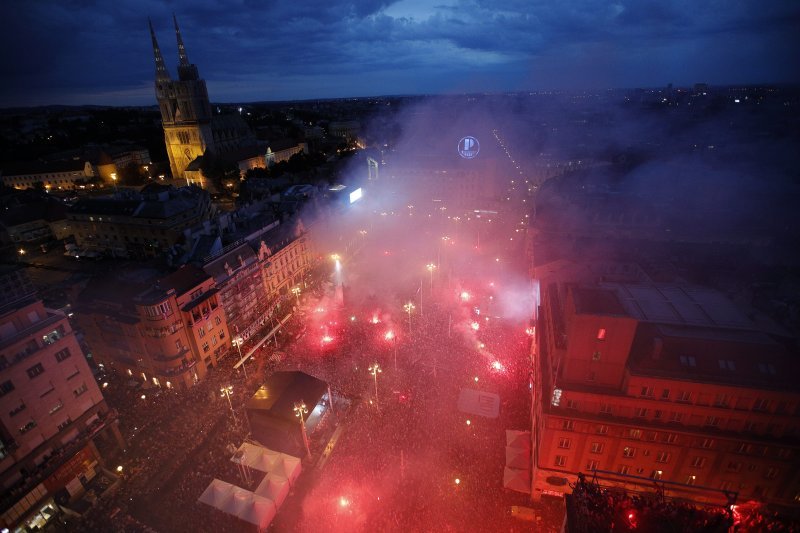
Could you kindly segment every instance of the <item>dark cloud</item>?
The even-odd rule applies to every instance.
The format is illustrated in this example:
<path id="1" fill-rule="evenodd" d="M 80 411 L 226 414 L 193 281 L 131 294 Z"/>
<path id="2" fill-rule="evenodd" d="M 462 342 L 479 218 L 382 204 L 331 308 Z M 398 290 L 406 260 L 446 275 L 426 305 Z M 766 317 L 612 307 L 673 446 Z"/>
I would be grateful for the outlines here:
<path id="1" fill-rule="evenodd" d="M 619 0 L 530 1 L 526 0 L 438 0 L 438 4 L 423 0 L 384 1 L 272 0 L 265 3 L 252 0 L 97 1 L 13 0 L 0 6 L 4 29 L 0 34 L 2 83 L 0 106 L 57 103 L 152 104 L 153 63 L 146 17 L 152 18 L 165 57 L 174 74 L 176 55 L 171 15 L 177 13 L 190 58 L 212 87 L 211 98 L 218 101 L 285 99 L 416 92 L 510 90 L 620 86 L 655 86 L 705 81 L 716 84 L 799 81 L 800 48 L 795 28 L 800 27 L 800 4 L 791 0 L 763 2 Z"/>

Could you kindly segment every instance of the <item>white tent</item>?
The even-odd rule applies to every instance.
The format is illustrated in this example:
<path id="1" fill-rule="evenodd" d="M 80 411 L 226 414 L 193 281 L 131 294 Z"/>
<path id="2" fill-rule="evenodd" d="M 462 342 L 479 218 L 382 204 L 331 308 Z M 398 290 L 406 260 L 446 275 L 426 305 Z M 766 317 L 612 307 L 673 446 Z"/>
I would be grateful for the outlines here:
<path id="1" fill-rule="evenodd" d="M 272 474 L 268 474 L 258 486 L 255 491 L 255 494 L 268 498 L 274 502 L 277 507 L 280 507 L 288 495 L 290 488 L 288 479 Z"/>
<path id="2" fill-rule="evenodd" d="M 511 468 L 520 469 L 530 469 L 531 461 L 531 453 L 529 449 L 520 448 L 516 448 L 508 446 L 506 449 L 506 466 Z"/>
<path id="3" fill-rule="evenodd" d="M 268 499 L 259 497 L 254 495 L 253 499 L 241 511 L 237 516 L 241 519 L 258 526 L 261 531 L 266 530 L 276 515 L 276 507 L 274 502 Z"/>
<path id="4" fill-rule="evenodd" d="M 234 486 L 231 484 L 215 478 L 208 486 L 198 499 L 201 502 L 221 510 L 225 510 L 229 505 L 233 497 L 233 490 Z"/>
<path id="5" fill-rule="evenodd" d="M 506 430 L 506 441 L 508 447 L 531 449 L 531 431 Z"/>
<path id="6" fill-rule="evenodd" d="M 280 457 L 274 466 L 274 467 L 269 473 L 273 475 L 285 478 L 288 480 L 290 485 L 294 485 L 295 480 L 298 478 L 301 470 L 301 459 L 285 454 L 280 454 Z"/>
<path id="7" fill-rule="evenodd" d="M 230 460 L 235 462 L 263 472 L 270 472 L 281 457 L 282 454 L 264 447 L 258 446 L 245 442 L 239 448 Z"/>
<path id="8" fill-rule="evenodd" d="M 506 467 L 504 471 L 504 480 L 503 484 L 505 488 L 528 494 L 531 492 L 531 484 L 530 475 L 528 470 L 515 469 Z"/>

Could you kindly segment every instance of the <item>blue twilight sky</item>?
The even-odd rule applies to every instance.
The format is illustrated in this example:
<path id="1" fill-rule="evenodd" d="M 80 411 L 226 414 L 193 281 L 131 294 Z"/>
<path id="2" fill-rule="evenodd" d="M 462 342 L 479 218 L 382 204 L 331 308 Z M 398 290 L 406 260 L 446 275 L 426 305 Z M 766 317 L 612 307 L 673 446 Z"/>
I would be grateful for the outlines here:
<path id="1" fill-rule="evenodd" d="M 800 0 L 399 0 L 263 0 L 10 0 L 0 3 L 0 15 L 5 23 L 0 38 L 3 80 L 0 84 L 0 107 L 49 104 L 154 104 L 154 62 L 146 18 L 151 17 L 171 75 L 176 75 L 177 54 L 171 13 L 177 14 L 189 58 L 206 78 L 212 102 L 326 98 L 369 95 L 663 86 L 670 82 L 678 86 L 701 81 L 716 84 L 800 82 Z"/>

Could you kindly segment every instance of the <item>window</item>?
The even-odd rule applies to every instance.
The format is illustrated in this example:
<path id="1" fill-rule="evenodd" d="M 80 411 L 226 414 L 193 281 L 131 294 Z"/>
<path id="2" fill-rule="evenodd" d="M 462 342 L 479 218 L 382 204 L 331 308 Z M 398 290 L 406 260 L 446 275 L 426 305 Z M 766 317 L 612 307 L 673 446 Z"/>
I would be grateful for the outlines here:
<path id="1" fill-rule="evenodd" d="M 24 425 L 19 428 L 19 432 L 20 434 L 24 434 L 26 433 L 37 426 L 36 422 L 32 419 Z"/>
<path id="2" fill-rule="evenodd" d="M 596 460 L 589 460 L 586 466 L 586 470 L 591 471 L 597 470 L 599 467 L 599 462 Z"/>
<path id="3" fill-rule="evenodd" d="M 604 328 L 600 328 L 597 333 L 597 340 L 604 340 L 606 336 L 606 329 Z"/>
<path id="4" fill-rule="evenodd" d="M 216 346 L 218 341 L 216 336 L 213 336 L 212 339 L 212 346 Z"/>
<path id="5" fill-rule="evenodd" d="M 600 407 L 600 413 L 602 414 L 611 415 L 612 413 L 612 408 L 610 404 L 601 404 Z"/>
<path id="6" fill-rule="evenodd" d="M 562 467 L 566 466 L 566 460 L 567 460 L 566 456 L 559 455 L 555 455 L 555 466 Z"/>
<path id="7" fill-rule="evenodd" d="M 676 401 L 681 402 L 690 402 L 691 400 L 691 392 L 687 391 L 683 391 L 678 394 L 678 399 L 677 397 Z"/>
<path id="8" fill-rule="evenodd" d="M 767 479 L 774 479 L 776 478 L 778 474 L 778 470 L 777 469 L 773 467 L 769 467 L 763 476 Z"/>
<path id="9" fill-rule="evenodd" d="M 735 461 L 730 461 L 727 465 L 727 470 L 733 472 L 738 472 L 740 471 L 742 466 L 741 462 Z"/>
<path id="10" fill-rule="evenodd" d="M 203 338 L 204 337 L 206 333 L 204 327 L 200 326 L 198 329 L 198 336 L 199 338 Z"/>
<path id="11" fill-rule="evenodd" d="M 37 364 L 27 369 L 27 373 L 30 379 L 31 378 L 32 379 L 40 375 L 44 372 L 44 369 L 41 363 L 37 363 Z"/>
<path id="12" fill-rule="evenodd" d="M 60 399 L 49 411 L 49 414 L 53 414 L 63 408 L 63 403 Z"/>
<path id="13" fill-rule="evenodd" d="M 640 439 L 641 437 L 641 433 L 642 433 L 640 429 L 635 429 L 631 428 L 633 429 L 629 429 L 627 433 L 627 437 L 631 439 Z"/>
<path id="14" fill-rule="evenodd" d="M 641 418 L 646 417 L 647 413 L 648 410 L 646 408 L 638 407 L 636 407 L 634 412 L 636 417 L 640 417 Z"/>
<path id="15" fill-rule="evenodd" d="M 571 446 L 571 442 L 569 438 L 560 438 L 558 443 L 558 447 L 562 449 L 569 449 Z"/>
<path id="16" fill-rule="evenodd" d="M 221 322 L 221 318 L 219 316 L 215 316 L 214 319 L 214 324 L 218 326 Z"/>
<path id="17" fill-rule="evenodd" d="M 769 401 L 767 399 L 761 398 L 757 398 L 754 403 L 753 406 L 753 410 L 756 411 L 765 411 L 767 410 L 769 405 Z"/>
<path id="18" fill-rule="evenodd" d="M 666 443 L 673 444 L 677 442 L 677 434 L 671 433 L 667 433 L 665 436 L 664 440 Z"/>
<path id="19" fill-rule="evenodd" d="M 12 417 L 16 415 L 25 410 L 27 406 L 24 402 L 25 401 L 20 401 L 20 404 L 9 412 L 9 416 Z"/>
<path id="20" fill-rule="evenodd" d="M 656 457 L 656 462 L 661 463 L 668 463 L 671 456 L 670 452 L 659 451 Z"/>
<path id="21" fill-rule="evenodd" d="M 591 445 L 591 450 L 590 448 L 591 453 L 597 454 L 601 454 L 602 453 L 604 448 L 604 444 L 600 442 L 593 442 Z"/>
<path id="22" fill-rule="evenodd" d="M 629 473 L 630 467 L 627 465 L 621 465 L 618 470 L 618 473 L 622 475 L 626 475 Z"/>
<path id="23" fill-rule="evenodd" d="M 747 443 L 741 443 L 737 446 L 736 451 L 736 453 L 748 454 L 752 452 L 752 445 Z"/>
<path id="24" fill-rule="evenodd" d="M 655 410 L 654 413 L 654 419 L 661 419 L 663 416 L 663 411 L 661 410 Z"/>
<path id="25" fill-rule="evenodd" d="M 661 470 L 653 470 L 650 475 L 650 479 L 651 478 L 655 480 L 660 480 L 662 477 L 663 471 Z"/>
<path id="26" fill-rule="evenodd" d="M 776 374 L 776 370 L 773 364 L 769 363 L 759 363 L 758 366 L 760 372 L 764 374 L 769 374 L 774 375 Z"/>
<path id="27" fill-rule="evenodd" d="M 58 425 L 58 430 L 61 431 L 67 428 L 72 422 L 71 417 L 70 419 L 69 417 L 59 424 Z"/>
<path id="28" fill-rule="evenodd" d="M 219 335 L 219 339 L 222 340 L 225 338 L 225 334 L 224 330 L 220 330 Z"/>
<path id="29" fill-rule="evenodd" d="M 16 389 L 15 388 L 12 381 L 8 380 L 0 384 L 0 397 L 4 396 L 9 393 Z"/>
<path id="30" fill-rule="evenodd" d="M 599 351 L 594 351 L 592 354 L 592 361 L 600 361 L 601 359 L 601 352 Z"/>
<path id="31" fill-rule="evenodd" d="M 696 481 L 696 476 L 694 475 L 689 475 L 686 479 L 685 484 L 690 486 L 695 485 Z"/>
<path id="32" fill-rule="evenodd" d="M 597 428 L 597 433 L 603 435 L 608 433 L 608 426 L 604 425 L 599 425 Z"/>
<path id="33" fill-rule="evenodd" d="M 631 458 L 635 457 L 636 449 L 633 447 L 627 447 L 627 446 L 623 448 L 623 457 L 627 458 Z"/>
<path id="34" fill-rule="evenodd" d="M 684 366 L 696 367 L 696 360 L 694 356 L 681 355 L 680 358 L 681 365 Z"/>
<path id="35" fill-rule="evenodd" d="M 567 430 L 574 430 L 574 421 L 572 420 L 563 420 L 562 429 Z"/>
<path id="36" fill-rule="evenodd" d="M 705 457 L 698 456 L 694 456 L 691 463 L 691 466 L 695 468 L 701 468 L 705 465 L 706 459 Z"/>
<path id="37" fill-rule="evenodd" d="M 680 412 L 671 412 L 670 420 L 671 422 L 680 423 L 682 420 L 683 414 Z"/>
<path id="38" fill-rule="evenodd" d="M 63 361 L 71 356 L 71 351 L 67 348 L 65 348 L 55 353 L 55 358 L 57 362 L 59 362 Z"/>
<path id="39" fill-rule="evenodd" d="M 654 395 L 654 391 L 653 387 L 645 386 L 644 385 L 641 389 L 640 396 L 651 397 Z"/>
<path id="40" fill-rule="evenodd" d="M 668 389 L 664 389 L 662 390 L 661 399 L 666 400 L 668 400 L 670 397 L 670 390 Z"/>
<path id="41" fill-rule="evenodd" d="M 78 397 L 88 391 L 88 386 L 84 383 L 78 388 L 73 391 L 74 397 Z"/>
<path id="42" fill-rule="evenodd" d="M 728 395 L 724 394 L 716 394 L 714 402 L 714 406 L 719 407 L 728 407 L 729 403 L 729 399 Z"/>
<path id="43" fill-rule="evenodd" d="M 699 446 L 704 449 L 709 449 L 713 448 L 714 442 L 714 441 L 715 440 L 706 438 L 707 439 L 703 439 Z"/>
<path id="44" fill-rule="evenodd" d="M 705 421 L 705 425 L 707 426 L 716 427 L 719 425 L 720 421 L 721 420 L 717 417 L 713 416 L 707 416 Z"/>
<path id="45" fill-rule="evenodd" d="M 204 342 L 202 346 L 203 351 L 205 352 L 209 351 L 209 346 L 208 342 Z"/>

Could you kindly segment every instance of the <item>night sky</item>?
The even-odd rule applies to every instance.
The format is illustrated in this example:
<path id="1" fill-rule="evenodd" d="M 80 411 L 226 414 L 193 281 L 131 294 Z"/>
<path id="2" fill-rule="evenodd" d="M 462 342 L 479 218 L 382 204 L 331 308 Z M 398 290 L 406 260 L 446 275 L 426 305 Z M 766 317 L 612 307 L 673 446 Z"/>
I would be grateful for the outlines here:
<path id="1" fill-rule="evenodd" d="M 703 81 L 714 85 L 800 82 L 800 1 L 746 0 L 635 0 L 615 2 L 604 0 L 427 0 L 337 2 L 332 0 L 207 0 L 160 2 L 149 0 L 11 0 L 2 3 L 0 107 L 53 104 L 154 105 L 154 63 L 146 19 L 150 16 L 171 74 L 176 75 L 177 54 L 171 13 L 177 14 L 189 58 L 207 81 L 212 102 L 233 102 L 405 94 L 565 89 L 680 86 Z"/>

